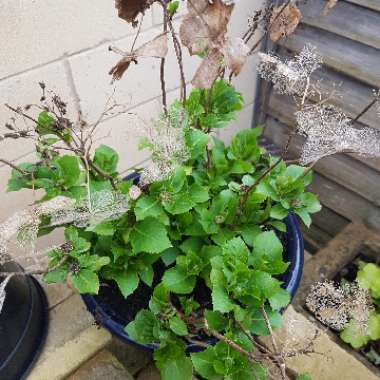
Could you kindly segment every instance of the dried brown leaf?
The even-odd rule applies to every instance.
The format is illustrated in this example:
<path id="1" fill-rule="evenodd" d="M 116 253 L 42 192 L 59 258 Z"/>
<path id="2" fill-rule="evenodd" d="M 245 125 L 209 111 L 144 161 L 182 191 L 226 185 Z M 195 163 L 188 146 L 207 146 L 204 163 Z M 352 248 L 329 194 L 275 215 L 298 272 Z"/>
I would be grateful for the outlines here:
<path id="1" fill-rule="evenodd" d="M 167 38 L 167 34 L 165 33 L 156 37 L 152 40 L 144 44 L 134 51 L 127 53 L 124 52 L 119 49 L 112 47 L 109 49 L 119 54 L 125 56 L 110 70 L 109 74 L 113 76 L 113 80 L 120 80 L 124 74 L 130 66 L 131 62 L 137 63 L 137 59 L 140 58 L 152 57 L 153 58 L 165 58 L 168 52 Z"/>
<path id="2" fill-rule="evenodd" d="M 296 29 L 300 22 L 302 16 L 300 11 L 296 5 L 290 2 L 286 7 L 280 6 L 273 9 L 271 20 L 270 37 L 273 42 L 276 42 L 282 38 L 286 37 L 292 34 Z"/>
<path id="3" fill-rule="evenodd" d="M 323 13 L 324 16 L 327 16 L 330 12 L 337 4 L 338 0 L 327 0 L 327 2 L 324 8 Z"/>
<path id="4" fill-rule="evenodd" d="M 189 13 L 185 16 L 180 28 L 180 37 L 183 44 L 188 48 L 191 55 L 203 53 L 207 48 L 222 44 L 224 41 L 225 35 L 227 31 L 227 27 L 234 5 L 226 5 L 220 0 L 216 0 L 211 4 L 206 0 L 188 0 L 188 7 Z"/>
<path id="5" fill-rule="evenodd" d="M 144 13 L 145 10 L 150 7 L 152 1 L 146 0 L 115 0 L 115 6 L 118 10 L 118 16 L 121 18 L 134 25 L 136 24 L 136 18 L 140 13 Z"/>
<path id="6" fill-rule="evenodd" d="M 246 62 L 249 54 L 250 49 L 241 38 L 237 38 L 233 39 L 228 39 L 223 47 L 222 51 L 224 55 L 225 64 L 236 76 L 241 72 L 242 68 Z"/>
<path id="7" fill-rule="evenodd" d="M 209 89 L 213 84 L 217 78 L 220 72 L 221 68 L 221 63 L 223 60 L 223 56 L 219 49 L 211 49 L 208 53 L 197 70 L 193 79 L 191 83 L 192 83 L 194 87 L 199 88 Z"/>

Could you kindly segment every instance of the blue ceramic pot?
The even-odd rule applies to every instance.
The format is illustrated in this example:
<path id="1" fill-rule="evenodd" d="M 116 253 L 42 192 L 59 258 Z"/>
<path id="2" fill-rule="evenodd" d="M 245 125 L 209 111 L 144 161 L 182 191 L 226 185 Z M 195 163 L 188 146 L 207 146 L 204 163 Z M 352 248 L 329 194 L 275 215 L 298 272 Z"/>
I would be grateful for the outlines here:
<path id="1" fill-rule="evenodd" d="M 288 269 L 282 276 L 283 286 L 290 294 L 293 298 L 295 295 L 301 280 L 304 261 L 304 247 L 303 240 L 298 220 L 292 213 L 285 220 L 287 228 L 284 256 L 285 261 L 290 262 Z M 135 342 L 128 336 L 124 330 L 125 325 L 130 321 L 124 321 L 122 316 L 118 315 L 100 296 L 84 295 L 82 297 L 88 309 L 93 315 L 96 321 L 125 343 L 136 345 L 146 350 L 153 350 L 159 346 L 155 344 L 142 345 Z M 203 349 L 194 344 L 188 344 L 188 352 L 195 352 Z M 217 340 L 208 338 L 205 342 L 211 344 L 215 344 Z"/>

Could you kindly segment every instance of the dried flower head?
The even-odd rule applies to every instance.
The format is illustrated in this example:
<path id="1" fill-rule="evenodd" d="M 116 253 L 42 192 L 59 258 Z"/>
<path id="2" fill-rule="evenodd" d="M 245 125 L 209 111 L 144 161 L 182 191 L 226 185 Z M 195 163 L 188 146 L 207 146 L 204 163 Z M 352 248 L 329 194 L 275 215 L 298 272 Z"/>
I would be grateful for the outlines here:
<path id="1" fill-rule="evenodd" d="M 307 139 L 301 153 L 300 162 L 304 165 L 318 160 L 326 156 L 341 152 L 346 152 L 355 153 L 366 156 L 380 156 L 380 131 L 367 127 L 358 129 L 353 126 L 350 118 L 345 115 L 343 111 L 331 105 L 321 104 L 316 104 L 296 113 L 296 117 L 298 128 L 298 133 L 305 136 Z"/>
<path id="2" fill-rule="evenodd" d="M 260 61 L 258 68 L 258 71 L 261 76 L 272 83 L 275 90 L 282 94 L 295 95 L 303 95 L 307 86 L 308 81 L 312 73 L 319 68 L 322 62 L 322 58 L 316 52 L 315 48 L 307 44 L 294 59 L 283 62 L 279 58 L 269 54 L 259 53 Z"/>
<path id="3" fill-rule="evenodd" d="M 129 196 L 132 200 L 136 200 L 141 196 L 142 192 L 140 188 L 138 186 L 134 185 L 129 189 Z"/>
<path id="4" fill-rule="evenodd" d="M 142 142 L 142 147 L 146 147 L 150 149 L 152 153 L 152 163 L 142 172 L 140 180 L 142 184 L 148 184 L 157 181 L 166 179 L 177 167 L 187 161 L 190 156 L 188 148 L 185 139 L 185 133 L 189 123 L 187 115 L 184 109 L 180 106 L 173 106 L 167 116 L 163 116 L 156 122 L 145 126 L 145 136 Z"/>
<path id="5" fill-rule="evenodd" d="M 347 324 L 350 320 L 354 320 L 365 332 L 368 327 L 368 321 L 370 312 L 373 308 L 370 296 L 368 290 L 361 288 L 357 283 L 347 284 L 343 286 L 337 286 L 332 282 L 328 282 L 318 283 L 311 287 L 311 289 L 306 299 L 306 306 L 316 317 L 320 321 L 333 329 L 340 331 L 344 329 Z"/>

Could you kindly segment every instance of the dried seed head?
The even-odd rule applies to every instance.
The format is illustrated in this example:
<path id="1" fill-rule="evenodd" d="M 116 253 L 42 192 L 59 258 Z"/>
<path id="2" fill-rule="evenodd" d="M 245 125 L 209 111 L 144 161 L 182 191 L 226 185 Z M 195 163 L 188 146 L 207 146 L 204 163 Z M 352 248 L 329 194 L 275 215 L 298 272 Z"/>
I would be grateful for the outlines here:
<path id="1" fill-rule="evenodd" d="M 326 156 L 341 152 L 345 152 L 356 153 L 365 156 L 380 156 L 380 132 L 372 128 L 366 127 L 358 129 L 352 126 L 351 119 L 348 118 L 343 111 L 331 105 L 317 104 L 306 108 L 296 113 L 296 117 L 299 134 L 304 135 L 307 139 L 301 153 L 300 163 L 304 165 L 317 161 Z"/>
<path id="2" fill-rule="evenodd" d="M 313 72 L 321 66 L 322 59 L 316 52 L 315 48 L 307 44 L 302 50 L 295 58 L 296 59 L 283 62 L 281 59 L 272 55 L 263 53 L 259 53 L 260 61 L 258 68 L 259 74 L 265 79 L 272 82 L 274 89 L 281 94 L 296 95 L 304 95 L 308 80 Z"/>
<path id="3" fill-rule="evenodd" d="M 129 193 L 129 197 L 133 200 L 137 200 L 140 196 L 142 193 L 141 189 L 138 186 L 134 185 L 130 188 Z"/>
<path id="4" fill-rule="evenodd" d="M 347 324 L 350 320 L 355 320 L 363 329 L 363 331 L 367 329 L 368 325 L 369 314 L 373 307 L 368 290 L 361 288 L 357 283 L 347 284 L 341 287 L 337 286 L 332 282 L 328 282 L 318 283 L 311 287 L 311 289 L 306 299 L 306 306 L 320 321 L 333 329 L 340 331 L 344 329 Z"/>

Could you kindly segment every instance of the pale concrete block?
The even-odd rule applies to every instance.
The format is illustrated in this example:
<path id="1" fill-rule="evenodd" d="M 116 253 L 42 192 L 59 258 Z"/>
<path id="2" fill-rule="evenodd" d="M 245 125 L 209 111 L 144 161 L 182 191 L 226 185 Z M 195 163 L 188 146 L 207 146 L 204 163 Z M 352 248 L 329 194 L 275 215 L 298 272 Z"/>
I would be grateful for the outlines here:
<path id="1" fill-rule="evenodd" d="M 292 358 L 287 359 L 287 364 L 289 368 L 298 373 L 309 372 L 314 380 L 336 380 L 338 377 L 346 380 L 356 380 L 360 379 L 375 380 L 379 377 L 347 351 L 332 340 L 326 332 L 320 329 L 303 315 L 296 312 L 292 306 L 289 306 L 284 315 L 284 327 L 275 334 L 286 351 L 298 350 L 304 348 L 315 336 L 316 329 L 320 333 L 314 341 L 314 353 L 306 355 L 298 355 Z"/>
<path id="2" fill-rule="evenodd" d="M 2 59 L 0 70 L 0 78 L 7 77 L 61 57 L 65 54 L 71 54 L 98 45 L 103 42 L 133 34 L 135 31 L 130 24 L 118 18 L 117 11 L 114 7 L 114 1 L 100 0 L 95 3 L 91 0 L 67 0 L 60 2 L 52 0 L 37 0 L 33 1 L 25 0 L 16 1 L 12 0 L 5 0 L 0 3 L 1 38 L 0 55 Z M 148 13 L 144 20 L 144 30 L 152 25 L 152 16 Z"/>
<path id="3" fill-rule="evenodd" d="M 251 128 L 251 121 L 253 113 L 254 106 L 252 104 L 245 107 L 244 109 L 237 113 L 237 119 L 228 126 L 219 130 L 219 137 L 228 145 L 231 141 L 233 136 L 240 130 L 247 129 Z"/>
<path id="4" fill-rule="evenodd" d="M 161 102 L 159 98 L 154 100 L 139 106 L 131 110 L 126 113 L 110 119 L 100 124 L 96 132 L 96 145 L 103 144 L 107 145 L 113 148 L 119 153 L 120 157 L 118 169 L 120 173 L 128 169 L 141 163 L 150 157 L 150 152 L 147 150 L 138 150 L 139 139 L 145 135 L 144 130 L 155 121 L 159 117 L 161 110 Z"/>
<path id="5" fill-rule="evenodd" d="M 62 346 L 52 347 L 49 351 L 47 347 L 33 369 L 27 380 L 61 380 L 65 379 L 98 352 L 102 350 L 111 340 L 111 334 L 107 331 L 99 328 L 95 326 L 91 326 L 80 333 L 74 338 L 65 342 Z"/>
<path id="6" fill-rule="evenodd" d="M 85 117 L 90 121 L 96 120 L 103 110 L 107 101 L 111 96 L 117 103 L 122 104 L 131 109 L 138 105 L 155 98 L 161 94 L 160 73 L 159 75 L 160 60 L 155 58 L 142 58 L 137 65 L 132 63 L 131 66 L 122 79 L 111 86 L 111 78 L 108 73 L 121 57 L 108 51 L 108 43 L 94 50 L 70 58 L 70 62 L 77 91 L 81 100 L 80 103 Z M 179 79 L 179 72 L 172 44 L 169 39 L 169 53 L 167 59 L 166 74 L 166 84 L 168 90 L 177 88 L 180 84 Z M 161 33 L 161 29 L 150 29 L 149 31 L 141 34 L 138 39 L 137 47 Z M 131 49 L 133 37 L 129 37 L 117 43 L 118 47 L 127 51 Z M 187 62 L 189 55 L 184 53 L 185 66 L 187 69 L 187 77 L 190 78 L 194 71 L 194 65 L 188 65 Z"/>
<path id="7" fill-rule="evenodd" d="M 15 114 L 4 106 L 5 102 L 14 107 L 22 107 L 28 104 L 38 104 L 42 93 L 38 82 L 45 82 L 47 89 L 52 91 L 60 96 L 68 105 L 68 117 L 75 117 L 76 113 L 75 98 L 69 85 L 65 66 L 61 61 L 17 76 L 0 82 L 0 134 L 6 131 L 4 125 Z M 0 157 L 12 161 L 24 156 L 29 153 L 34 149 L 34 141 L 30 139 L 21 139 L 13 140 L 7 139 L 0 142 Z M 17 117 L 16 124 L 20 129 L 33 126 L 33 122 L 27 120 L 21 117 Z M 40 112 L 34 107 L 27 112 L 34 117 Z M 18 55 L 24 57 L 24 53 Z"/>
<path id="8" fill-rule="evenodd" d="M 81 367 L 74 373 L 67 378 L 67 380 L 134 380 L 133 376 L 129 373 L 113 354 L 106 350 L 103 350 L 96 355 L 90 360 Z"/>

